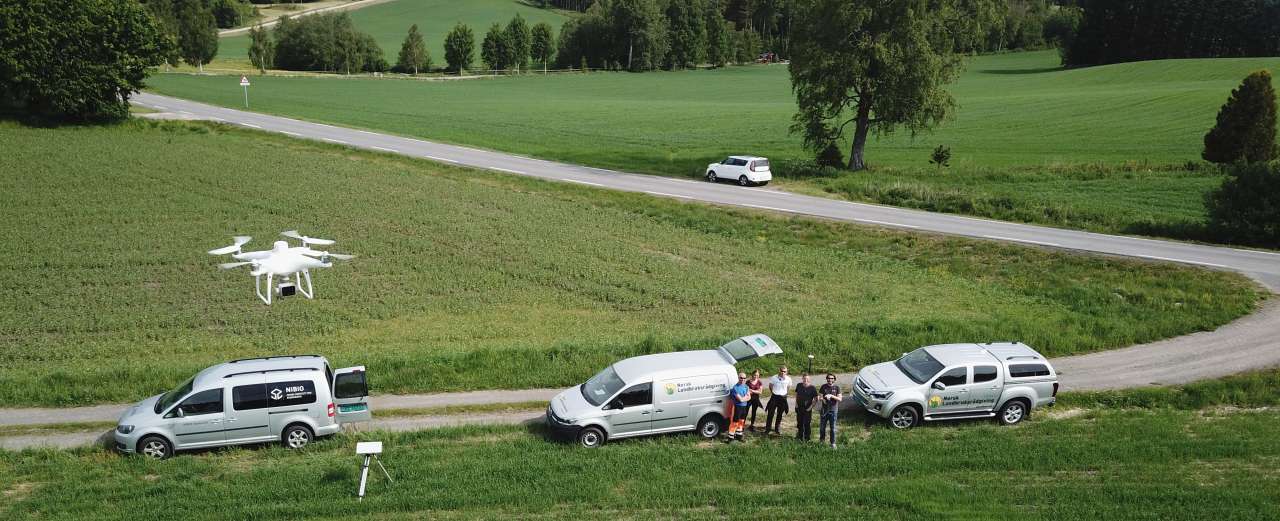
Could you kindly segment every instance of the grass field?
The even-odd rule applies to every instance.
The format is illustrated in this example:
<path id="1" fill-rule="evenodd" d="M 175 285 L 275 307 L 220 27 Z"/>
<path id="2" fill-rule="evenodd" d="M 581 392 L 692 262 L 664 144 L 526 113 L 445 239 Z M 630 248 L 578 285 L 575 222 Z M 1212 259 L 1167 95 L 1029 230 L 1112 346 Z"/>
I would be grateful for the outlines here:
<path id="1" fill-rule="evenodd" d="M 518 0 L 397 0 L 354 10 L 349 13 L 357 29 L 373 36 L 383 51 L 389 64 L 394 64 L 402 43 L 411 25 L 418 24 L 435 66 L 443 66 L 445 62 L 443 44 L 445 35 L 457 22 L 469 25 L 477 38 L 476 63 L 479 63 L 479 42 L 492 23 L 498 22 L 504 25 L 518 13 L 527 21 L 530 26 L 544 21 L 552 25 L 557 35 L 566 15 L 554 10 L 537 8 Z M 239 35 L 220 39 L 217 60 L 248 62 L 247 52 L 250 42 L 248 35 Z"/>
<path id="2" fill-rule="evenodd" d="M 820 369 L 852 369 L 920 345 L 957 341 L 1023 340 L 1052 355 L 1093 351 L 1213 328 L 1251 311 L 1261 295 L 1243 276 L 1184 267 L 1076 255 L 731 210 L 462 169 L 224 127 L 177 123 L 135 122 L 120 126 L 35 129 L 0 123 L 0 209 L 1 285 L 7 290 L 0 302 L 0 400 L 8 406 L 132 401 L 166 389 L 207 365 L 238 357 L 311 352 L 326 354 L 336 364 L 367 364 L 376 393 L 570 385 L 620 357 L 664 350 L 710 347 L 743 334 L 766 331 L 784 346 L 793 365 L 814 352 Z M 276 232 L 292 228 L 340 240 L 335 250 L 359 255 L 349 264 L 316 273 L 317 300 L 286 299 L 269 308 L 255 300 L 247 273 L 219 271 L 206 250 L 226 244 L 233 233 L 255 235 L 250 247 L 268 247 Z"/>
<path id="3" fill-rule="evenodd" d="M 1280 71 L 1280 58 L 1155 61 L 1071 70 L 1058 69 L 1055 51 L 976 56 L 953 90 L 960 107 L 953 122 L 915 139 L 904 133 L 872 141 L 867 154 L 876 171 L 830 179 L 780 183 L 785 188 L 826 192 L 854 199 L 1102 231 L 1198 238 L 1193 232 L 1204 220 L 1203 195 L 1222 181 L 1211 171 L 1187 171 L 1181 165 L 1199 158 L 1202 138 L 1231 89 L 1248 73 L 1262 67 Z M 462 82 L 425 82 L 367 79 L 263 78 L 253 84 L 254 110 L 610 168 L 680 176 L 697 176 L 705 164 L 732 153 L 761 154 L 779 160 L 807 157 L 797 138 L 786 131 L 795 108 L 785 65 L 638 74 L 614 73 L 507 78 Z M 238 108 L 242 94 L 229 78 L 168 74 L 148 80 L 156 92 Z M 954 156 L 952 168 L 937 174 L 927 162 L 933 146 L 950 145 Z"/>
<path id="4" fill-rule="evenodd" d="M 355 501 L 359 459 L 351 452 L 356 438 L 341 435 L 296 454 L 277 447 L 254 447 L 183 455 L 161 462 L 114 455 L 101 450 L 0 452 L 0 511 L 8 519 L 389 519 L 719 519 L 723 518 L 936 520 L 941 519 L 1032 519 L 1271 520 L 1280 506 L 1280 410 L 1093 410 L 1053 419 L 1044 414 L 1017 428 L 1001 428 L 989 422 L 926 426 L 904 434 L 846 416 L 839 450 L 782 439 L 752 439 L 744 446 L 697 441 L 691 434 L 620 442 L 592 451 L 548 441 L 519 427 L 474 427 L 406 434 L 372 433 L 363 435 L 386 443 L 385 463 L 396 481 L 391 485 L 373 469 L 367 498 Z"/>

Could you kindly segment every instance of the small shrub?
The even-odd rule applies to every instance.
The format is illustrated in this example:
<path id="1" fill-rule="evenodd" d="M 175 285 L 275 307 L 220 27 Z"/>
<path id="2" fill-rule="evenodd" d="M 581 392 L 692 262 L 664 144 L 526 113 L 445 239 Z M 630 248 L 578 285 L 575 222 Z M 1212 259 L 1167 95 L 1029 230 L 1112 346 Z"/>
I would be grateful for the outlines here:
<path id="1" fill-rule="evenodd" d="M 817 164 L 821 166 L 840 168 L 845 164 L 843 156 L 839 146 L 833 142 L 827 144 L 819 153 L 816 158 Z"/>
<path id="2" fill-rule="evenodd" d="M 951 153 L 950 148 L 943 145 L 940 145 L 934 149 L 931 155 L 930 163 L 935 165 L 939 171 L 944 167 L 949 167 L 949 162 L 951 158 Z"/>
<path id="3" fill-rule="evenodd" d="M 811 161 L 788 159 L 773 162 L 773 168 L 779 177 L 792 178 L 833 178 L 839 176 L 841 172 L 840 168 Z"/>

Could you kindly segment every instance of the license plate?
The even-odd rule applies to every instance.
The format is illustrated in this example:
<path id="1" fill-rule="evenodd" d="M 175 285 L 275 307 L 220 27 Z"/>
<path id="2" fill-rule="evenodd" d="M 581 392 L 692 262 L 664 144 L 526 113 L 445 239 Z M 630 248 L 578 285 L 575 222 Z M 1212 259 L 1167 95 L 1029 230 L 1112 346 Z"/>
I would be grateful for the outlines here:
<path id="1" fill-rule="evenodd" d="M 339 407 L 339 411 L 344 413 L 351 412 L 357 412 L 367 410 L 367 404 L 363 403 L 359 403 L 355 404 L 341 404 Z"/>

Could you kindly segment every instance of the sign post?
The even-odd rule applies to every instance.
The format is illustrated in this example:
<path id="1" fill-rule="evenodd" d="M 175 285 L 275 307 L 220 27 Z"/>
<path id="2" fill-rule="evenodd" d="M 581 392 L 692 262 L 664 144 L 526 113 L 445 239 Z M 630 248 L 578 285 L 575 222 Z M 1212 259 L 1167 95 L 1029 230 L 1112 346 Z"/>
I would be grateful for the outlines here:
<path id="1" fill-rule="evenodd" d="M 241 79 L 239 84 L 244 88 L 244 93 L 245 107 L 247 108 L 249 107 L 248 88 L 251 85 L 247 77 L 242 75 Z"/>

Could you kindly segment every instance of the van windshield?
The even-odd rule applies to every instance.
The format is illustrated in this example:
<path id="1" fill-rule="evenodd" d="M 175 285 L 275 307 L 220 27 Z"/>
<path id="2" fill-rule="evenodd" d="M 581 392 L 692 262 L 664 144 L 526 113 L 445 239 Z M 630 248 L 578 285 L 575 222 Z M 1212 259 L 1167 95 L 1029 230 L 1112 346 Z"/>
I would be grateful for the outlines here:
<path id="1" fill-rule="evenodd" d="M 918 384 L 922 384 L 926 381 L 931 378 L 943 369 L 943 365 L 921 348 L 905 355 L 894 363 L 901 371 Z"/>
<path id="2" fill-rule="evenodd" d="M 625 384 L 617 375 L 612 366 L 606 368 L 594 376 L 581 386 L 581 392 L 584 398 L 594 406 L 600 406 L 606 400 L 622 389 Z"/>
<path id="3" fill-rule="evenodd" d="M 185 382 L 177 387 L 161 396 L 159 400 L 155 404 L 153 412 L 157 414 L 173 405 L 180 399 L 190 393 L 192 389 L 195 376 Z"/>

